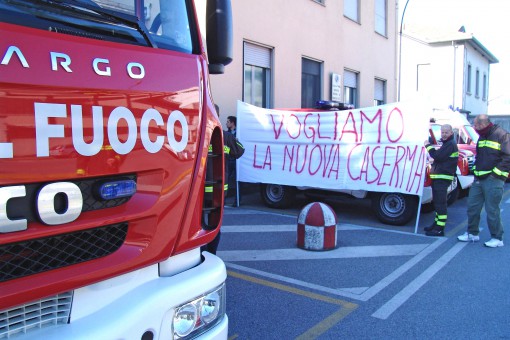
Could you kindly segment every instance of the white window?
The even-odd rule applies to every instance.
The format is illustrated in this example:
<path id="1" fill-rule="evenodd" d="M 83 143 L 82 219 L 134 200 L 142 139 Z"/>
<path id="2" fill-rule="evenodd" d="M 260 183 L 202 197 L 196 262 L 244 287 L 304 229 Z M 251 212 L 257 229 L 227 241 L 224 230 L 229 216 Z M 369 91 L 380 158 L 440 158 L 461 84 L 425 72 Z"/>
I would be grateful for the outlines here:
<path id="1" fill-rule="evenodd" d="M 359 0 L 344 0 L 344 16 L 348 17 L 348 18 L 357 22 L 359 22 Z"/>
<path id="2" fill-rule="evenodd" d="M 352 71 L 344 70 L 344 103 L 351 104 L 355 106 L 353 107 L 358 107 L 358 73 Z"/>
<path id="3" fill-rule="evenodd" d="M 375 31 L 380 34 L 384 36 L 388 35 L 387 34 L 386 27 L 388 26 L 386 25 L 387 7 L 386 0 L 375 0 Z"/>
<path id="4" fill-rule="evenodd" d="M 271 101 L 271 74 L 272 64 L 271 60 L 272 50 L 268 48 L 258 45 L 245 42 L 244 45 L 244 78 L 243 85 L 244 101 L 258 107 L 269 108 Z"/>

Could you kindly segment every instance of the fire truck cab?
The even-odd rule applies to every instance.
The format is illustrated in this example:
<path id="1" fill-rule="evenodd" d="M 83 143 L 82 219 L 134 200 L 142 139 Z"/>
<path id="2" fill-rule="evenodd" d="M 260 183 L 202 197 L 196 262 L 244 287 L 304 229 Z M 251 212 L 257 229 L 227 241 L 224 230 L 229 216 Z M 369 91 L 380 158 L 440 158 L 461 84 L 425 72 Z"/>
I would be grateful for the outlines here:
<path id="1" fill-rule="evenodd" d="M 223 147 L 222 130 L 210 91 L 209 74 L 221 73 L 232 58 L 232 25 L 230 0 L 47 0 L 0 1 L 0 218 L 0 339 L 142 339 L 227 338 L 228 326 L 225 304 L 226 267 L 219 257 L 201 251 L 201 247 L 214 239 L 220 228 L 223 209 Z M 212 205 L 203 205 L 207 163 L 211 168 Z"/>

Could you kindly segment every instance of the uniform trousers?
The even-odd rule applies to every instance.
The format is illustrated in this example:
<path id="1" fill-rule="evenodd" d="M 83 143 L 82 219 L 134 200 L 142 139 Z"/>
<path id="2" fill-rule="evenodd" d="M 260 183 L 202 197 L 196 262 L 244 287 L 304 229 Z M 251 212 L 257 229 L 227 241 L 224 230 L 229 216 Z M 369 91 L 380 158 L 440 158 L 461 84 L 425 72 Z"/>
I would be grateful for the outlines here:
<path id="1" fill-rule="evenodd" d="M 435 223 L 440 226 L 444 227 L 446 223 L 447 215 L 447 191 L 452 181 L 443 179 L 433 179 L 432 183 L 433 205 L 436 213 Z"/>
<path id="2" fill-rule="evenodd" d="M 500 210 L 500 204 L 503 196 L 505 181 L 491 176 L 489 176 L 483 179 L 476 179 L 470 188 L 468 199 L 468 233 L 475 235 L 479 234 L 480 213 L 483 207 L 485 206 L 488 227 L 492 238 L 503 240 L 504 229 L 501 221 Z"/>

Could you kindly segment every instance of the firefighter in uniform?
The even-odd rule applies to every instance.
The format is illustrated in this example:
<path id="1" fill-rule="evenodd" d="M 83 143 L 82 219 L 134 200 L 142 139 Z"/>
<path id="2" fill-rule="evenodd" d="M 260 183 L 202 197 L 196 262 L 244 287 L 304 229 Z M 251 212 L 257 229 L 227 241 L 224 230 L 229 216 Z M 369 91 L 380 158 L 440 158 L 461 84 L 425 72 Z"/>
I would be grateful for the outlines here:
<path id="1" fill-rule="evenodd" d="M 474 121 L 474 127 L 479 136 L 476 148 L 476 158 L 474 168 L 475 179 L 469 193 L 467 210 L 468 214 L 468 230 L 462 235 L 458 236 L 458 240 L 464 242 L 473 241 L 471 242 L 479 241 L 479 230 L 480 214 L 484 204 L 485 206 L 488 227 L 491 234 L 491 239 L 483 244 L 489 248 L 503 247 L 503 237 L 504 231 L 500 214 L 500 205 L 503 195 L 505 182 L 509 176 L 510 166 L 510 134 L 498 125 L 494 125 L 486 114 L 481 114 L 476 117 Z"/>
<path id="2" fill-rule="evenodd" d="M 426 141 L 425 146 L 430 156 L 433 160 L 430 177 L 432 181 L 432 186 L 433 204 L 435 211 L 435 219 L 432 225 L 424 228 L 427 236 L 444 236 L 444 231 L 447 219 L 447 191 L 454 178 L 456 172 L 459 153 L 457 145 L 454 136 L 452 126 L 448 124 L 441 125 L 441 139 L 442 143 L 441 148 L 437 149 Z"/>
<path id="3" fill-rule="evenodd" d="M 226 199 L 228 192 L 228 181 L 229 175 L 228 168 L 228 160 L 231 158 L 238 159 L 244 152 L 244 146 L 237 140 L 235 136 L 227 131 L 223 131 L 224 153 L 224 196 Z M 221 236 L 221 228 L 216 237 L 209 243 L 202 247 L 202 251 L 207 251 L 215 255 Z M 205 195 L 204 200 L 207 202 L 212 195 L 213 187 L 206 184 L 205 189 Z M 206 170 L 206 177 L 210 176 L 209 174 L 210 168 L 209 163 Z M 208 152 L 212 154 L 212 147 L 210 144 Z M 216 112 L 220 113 L 219 112 L 218 107 Z"/>
<path id="4" fill-rule="evenodd" d="M 228 191 L 228 165 L 227 165 L 229 153 L 230 153 L 231 140 L 228 136 L 234 137 L 230 133 L 223 131 L 224 149 L 224 160 L 225 158 L 224 167 L 225 171 L 224 176 L 225 176 L 224 185 L 224 197 L 226 198 Z M 216 237 L 209 243 L 201 249 L 207 251 L 215 255 L 221 236 L 221 228 Z M 212 196 L 213 189 L 213 185 L 205 185 L 205 199 L 207 200 L 209 196 Z M 213 146 L 209 145 L 209 153 L 212 153 L 212 147 Z"/>

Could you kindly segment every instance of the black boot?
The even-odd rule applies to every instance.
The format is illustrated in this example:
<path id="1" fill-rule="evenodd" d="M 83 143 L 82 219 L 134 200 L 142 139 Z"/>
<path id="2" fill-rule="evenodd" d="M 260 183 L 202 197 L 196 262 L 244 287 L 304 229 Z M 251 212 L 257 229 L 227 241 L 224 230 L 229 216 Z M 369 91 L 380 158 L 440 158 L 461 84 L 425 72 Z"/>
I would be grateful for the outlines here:
<path id="1" fill-rule="evenodd" d="M 440 237 L 444 236 L 444 227 L 438 226 L 437 226 L 431 230 L 426 232 L 425 234 L 428 236 L 433 236 Z"/>

